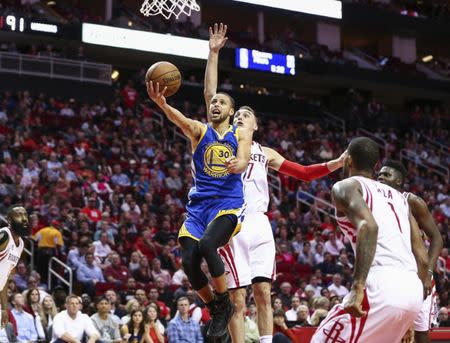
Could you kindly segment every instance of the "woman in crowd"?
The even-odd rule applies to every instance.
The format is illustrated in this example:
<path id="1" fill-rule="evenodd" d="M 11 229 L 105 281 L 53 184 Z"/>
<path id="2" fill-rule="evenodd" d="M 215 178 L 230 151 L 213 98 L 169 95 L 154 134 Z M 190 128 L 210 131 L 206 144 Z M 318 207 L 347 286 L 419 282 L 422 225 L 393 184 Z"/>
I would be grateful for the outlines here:
<path id="1" fill-rule="evenodd" d="M 134 343 L 155 343 L 150 337 L 149 333 L 148 328 L 145 324 L 144 320 L 144 316 L 142 310 L 138 309 L 132 311 L 130 316 L 130 320 L 127 325 L 123 325 L 121 329 L 122 337 L 125 342 Z"/>
<path id="2" fill-rule="evenodd" d="M 40 292 L 37 288 L 33 288 L 28 291 L 26 295 L 26 305 L 24 306 L 24 310 L 30 314 L 35 318 L 37 314 L 39 314 L 41 306 Z"/>
<path id="3" fill-rule="evenodd" d="M 132 299 L 128 301 L 125 307 L 126 311 L 127 311 L 127 315 L 122 318 L 122 325 L 126 325 L 130 321 L 132 312 L 138 310 L 140 307 L 139 303 L 136 299 Z"/>
<path id="4" fill-rule="evenodd" d="M 52 337 L 52 327 L 54 318 L 58 312 L 54 301 L 51 295 L 47 295 L 49 296 L 44 297 L 39 313 L 40 319 L 44 332 L 46 341 L 50 341 Z"/>
<path id="5" fill-rule="evenodd" d="M 159 315 L 158 310 L 159 308 L 154 302 L 147 307 L 145 312 L 146 316 L 145 320 L 148 326 L 149 334 L 154 343 L 165 343 L 164 335 L 165 329 L 161 322 L 160 322 L 158 318 Z"/>

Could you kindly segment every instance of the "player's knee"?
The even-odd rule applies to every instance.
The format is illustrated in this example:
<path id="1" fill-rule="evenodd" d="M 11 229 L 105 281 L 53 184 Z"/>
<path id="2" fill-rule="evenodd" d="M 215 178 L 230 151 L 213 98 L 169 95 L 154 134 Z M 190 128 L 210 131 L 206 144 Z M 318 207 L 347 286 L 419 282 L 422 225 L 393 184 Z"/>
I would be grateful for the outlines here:
<path id="1" fill-rule="evenodd" d="M 230 292 L 230 296 L 231 300 L 235 306 L 235 312 L 237 315 L 241 315 L 243 316 L 246 310 L 246 305 L 245 300 L 246 296 L 245 294 L 245 290 L 239 289 L 235 290 L 231 290 Z"/>
<path id="2" fill-rule="evenodd" d="M 200 253 L 204 256 L 211 256 L 212 253 L 216 252 L 216 248 L 213 247 L 208 237 L 203 237 L 199 242 L 199 247 Z"/>
<path id="3" fill-rule="evenodd" d="M 257 307 L 262 306 L 271 306 L 271 292 L 270 283 L 256 283 L 258 284 L 254 284 L 253 289 L 254 296 Z"/>

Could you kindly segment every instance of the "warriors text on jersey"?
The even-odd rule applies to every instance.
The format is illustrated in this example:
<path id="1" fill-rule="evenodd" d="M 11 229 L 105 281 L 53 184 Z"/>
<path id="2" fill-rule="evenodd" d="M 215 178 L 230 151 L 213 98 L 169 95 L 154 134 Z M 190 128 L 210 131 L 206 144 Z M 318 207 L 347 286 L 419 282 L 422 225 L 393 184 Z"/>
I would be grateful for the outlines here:
<path id="1" fill-rule="evenodd" d="M 238 128 L 232 125 L 222 136 L 218 133 L 208 124 L 196 148 L 192 158 L 192 171 L 194 182 L 193 186 L 189 193 L 189 200 L 200 199 L 205 199 L 214 197 L 237 198 L 243 198 L 243 189 L 242 178 L 240 174 L 233 174 L 228 171 L 225 164 L 226 159 L 236 155 L 238 147 Z"/>
<path id="2" fill-rule="evenodd" d="M 10 230 L 8 227 L 0 228 L 0 232 L 6 232 L 9 237 L 9 241 L 7 246 L 4 250 L 0 252 L 0 291 L 5 287 L 10 273 L 14 269 L 18 262 L 21 256 L 24 246 L 23 240 L 19 237 L 19 245 L 17 246 Z"/>
<path id="3" fill-rule="evenodd" d="M 246 213 L 263 212 L 267 212 L 269 203 L 269 190 L 267 177 L 268 169 L 268 159 L 260 144 L 252 141 L 251 151 L 251 155 L 248 167 L 244 179 L 244 197 L 246 204 Z"/>

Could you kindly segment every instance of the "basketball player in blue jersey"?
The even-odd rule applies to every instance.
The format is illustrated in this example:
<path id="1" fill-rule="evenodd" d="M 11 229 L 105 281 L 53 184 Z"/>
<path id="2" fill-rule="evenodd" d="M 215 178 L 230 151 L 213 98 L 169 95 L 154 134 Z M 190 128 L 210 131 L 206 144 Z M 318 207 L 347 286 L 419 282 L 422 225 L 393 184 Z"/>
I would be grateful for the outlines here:
<path id="1" fill-rule="evenodd" d="M 147 84 L 147 90 L 150 97 L 161 109 L 169 120 L 179 127 L 190 140 L 193 152 L 192 165 L 194 184 L 189 193 L 189 202 L 187 206 L 187 217 L 179 233 L 179 241 L 182 248 L 182 261 L 184 269 L 193 287 L 210 310 L 212 317 L 207 336 L 219 337 L 224 335 L 234 310 L 229 297 L 224 265 L 216 249 L 227 244 L 232 237 L 239 231 L 241 210 L 244 204 L 242 174 L 246 170 L 249 160 L 253 131 L 230 125 L 230 118 L 234 113 L 234 100 L 227 93 L 217 93 L 212 99 L 209 107 L 210 121 L 207 125 L 186 117 L 178 110 L 167 104 L 164 95 L 166 88 L 161 91 L 158 83 L 154 84 L 150 80 Z M 215 293 L 210 289 L 206 275 L 201 270 L 201 258 L 205 258 L 214 283 Z"/>

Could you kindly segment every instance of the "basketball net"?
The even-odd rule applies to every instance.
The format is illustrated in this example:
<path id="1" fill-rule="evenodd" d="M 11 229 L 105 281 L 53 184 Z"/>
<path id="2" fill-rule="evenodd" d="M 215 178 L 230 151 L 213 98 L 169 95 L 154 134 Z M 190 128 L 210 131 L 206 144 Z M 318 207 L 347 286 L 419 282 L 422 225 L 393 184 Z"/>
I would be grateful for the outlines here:
<path id="1" fill-rule="evenodd" d="M 146 17 L 150 16 L 154 16 L 159 14 L 163 15 L 168 20 L 173 14 L 177 19 L 182 14 L 191 15 L 192 10 L 199 11 L 200 9 L 199 5 L 197 4 L 195 0 L 145 0 L 142 5 L 140 12 Z"/>

